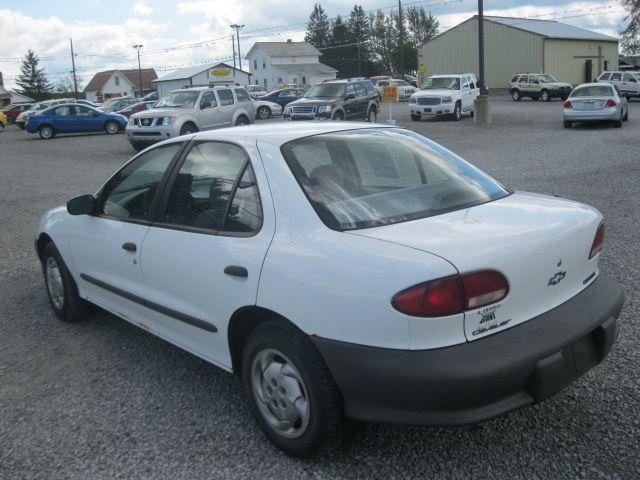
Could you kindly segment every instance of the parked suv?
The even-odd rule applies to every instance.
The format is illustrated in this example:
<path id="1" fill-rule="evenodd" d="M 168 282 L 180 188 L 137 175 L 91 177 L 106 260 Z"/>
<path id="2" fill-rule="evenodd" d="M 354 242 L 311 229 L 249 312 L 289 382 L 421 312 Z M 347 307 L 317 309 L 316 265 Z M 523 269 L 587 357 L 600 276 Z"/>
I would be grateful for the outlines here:
<path id="1" fill-rule="evenodd" d="M 412 94 L 416 92 L 418 88 L 410 84 L 403 79 L 395 79 L 383 79 L 378 81 L 375 87 L 378 92 L 382 95 L 382 89 L 386 86 L 396 86 L 398 91 L 398 96 L 399 100 L 406 100 L 410 98 Z"/>
<path id="2" fill-rule="evenodd" d="M 429 77 L 425 82 L 422 89 L 410 96 L 409 103 L 411 118 L 414 122 L 429 116 L 449 116 L 455 120 L 460 120 L 463 113 L 467 112 L 474 116 L 474 102 L 479 93 L 477 80 L 474 74 L 443 74 Z"/>
<path id="3" fill-rule="evenodd" d="M 514 101 L 519 101 L 524 97 L 528 97 L 534 100 L 549 101 L 553 98 L 560 98 L 565 101 L 571 92 L 572 88 L 571 84 L 558 81 L 553 75 L 538 73 L 529 74 L 525 73 L 521 73 L 513 76 L 510 82 L 509 92 Z"/>
<path id="4" fill-rule="evenodd" d="M 636 76 L 637 72 L 606 71 L 597 78 L 597 82 L 608 82 L 613 84 L 618 87 L 622 94 L 628 97 L 634 96 L 635 97 L 640 96 L 640 77 Z"/>
<path id="5" fill-rule="evenodd" d="M 153 109 L 137 113 L 130 116 L 126 131 L 127 136 L 134 149 L 141 150 L 147 146 L 165 139 L 199 131 L 236 125 L 245 125 L 255 122 L 255 114 L 252 100 L 246 88 L 235 86 L 216 86 L 181 89 L 173 91 L 162 97 L 155 105 Z"/>
<path id="6" fill-rule="evenodd" d="M 369 79 L 346 79 L 330 81 L 319 84 L 313 85 L 303 98 L 287 104 L 283 113 L 284 117 L 293 120 L 311 120 L 315 119 L 334 120 L 365 120 L 371 122 L 376 122 L 379 109 L 380 97 Z"/>

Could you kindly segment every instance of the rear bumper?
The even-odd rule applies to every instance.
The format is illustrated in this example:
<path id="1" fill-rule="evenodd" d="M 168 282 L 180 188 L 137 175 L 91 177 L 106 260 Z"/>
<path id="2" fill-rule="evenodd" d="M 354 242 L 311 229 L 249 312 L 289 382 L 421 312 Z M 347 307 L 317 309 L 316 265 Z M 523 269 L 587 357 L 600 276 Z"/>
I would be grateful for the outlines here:
<path id="1" fill-rule="evenodd" d="M 598 110 L 586 110 L 564 109 L 563 113 L 564 117 L 564 120 L 569 121 L 581 122 L 586 121 L 597 121 L 618 120 L 620 117 L 620 110 L 616 107 L 611 107 Z"/>
<path id="2" fill-rule="evenodd" d="M 547 313 L 512 328 L 469 343 L 434 350 L 410 351 L 368 347 L 313 337 L 314 342 L 324 358 L 342 393 L 347 416 L 359 420 L 411 425 L 448 426 L 478 423 L 543 400 L 555 394 L 603 360 L 609 352 L 618 334 L 617 318 L 622 307 L 623 297 L 621 288 L 613 281 L 600 277 L 578 295 Z"/>

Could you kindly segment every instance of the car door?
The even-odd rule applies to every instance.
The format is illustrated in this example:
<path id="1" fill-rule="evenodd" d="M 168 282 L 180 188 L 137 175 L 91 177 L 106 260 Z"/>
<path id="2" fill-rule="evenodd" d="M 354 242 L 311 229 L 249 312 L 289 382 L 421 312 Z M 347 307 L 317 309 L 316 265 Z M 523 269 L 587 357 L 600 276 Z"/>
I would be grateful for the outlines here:
<path id="1" fill-rule="evenodd" d="M 530 88 L 529 84 L 528 75 L 521 75 L 518 81 L 518 88 L 520 92 L 526 94 L 530 94 Z"/>
<path id="2" fill-rule="evenodd" d="M 361 119 L 364 119 L 366 116 L 368 108 L 368 95 L 361 81 L 354 84 L 354 88 L 356 96 L 356 108 L 357 112 L 356 116 Z"/>
<path id="3" fill-rule="evenodd" d="M 470 81 L 469 77 L 461 77 L 461 107 L 464 112 L 471 110 L 473 107 L 473 94 L 471 88 Z"/>
<path id="4" fill-rule="evenodd" d="M 235 100 L 231 89 L 224 88 L 222 89 L 217 89 L 216 92 L 218 99 L 219 103 L 220 125 L 223 126 L 228 126 L 232 125 L 235 108 Z"/>
<path id="5" fill-rule="evenodd" d="M 178 142 L 157 147 L 136 157 L 113 176 L 103 187 L 97 196 L 95 214 L 74 217 L 74 224 L 69 239 L 71 256 L 75 269 L 79 274 L 79 286 L 83 296 L 102 307 L 117 314 L 130 321 L 147 326 L 145 319 L 148 312 L 136 299 L 144 298 L 144 286 L 140 266 L 142 242 L 149 229 L 151 215 L 163 181 L 172 162 L 183 144 Z"/>
<path id="6" fill-rule="evenodd" d="M 228 348 L 227 325 L 234 312 L 242 307 L 255 304 L 260 270 L 274 232 L 274 217 L 266 178 L 255 146 L 250 147 L 251 153 L 232 143 L 212 141 L 194 143 L 172 176 L 157 218 L 143 242 L 142 271 L 146 280 L 149 300 L 167 308 L 170 314 L 155 313 L 152 329 L 182 347 L 223 367 L 231 367 Z"/>
<path id="7" fill-rule="evenodd" d="M 343 107 L 345 112 L 345 119 L 351 119 L 357 117 L 358 113 L 357 104 L 355 93 L 354 85 L 350 82 L 346 87 L 346 93 L 344 99 Z"/>
<path id="8" fill-rule="evenodd" d="M 621 90 L 625 93 L 633 95 L 637 95 L 639 90 L 638 86 L 639 84 L 635 76 L 628 72 L 624 72 L 622 77 Z"/>
<path id="9" fill-rule="evenodd" d="M 53 109 L 48 112 L 52 123 L 57 133 L 67 133 L 73 131 L 73 126 L 75 119 L 71 117 L 70 112 L 69 106 L 65 105 Z"/>
<path id="10" fill-rule="evenodd" d="M 106 121 L 106 116 L 100 112 L 85 106 L 77 106 L 75 109 L 76 116 L 75 117 L 75 124 L 78 131 L 101 131 Z"/>
<path id="11" fill-rule="evenodd" d="M 204 91 L 200 97 L 199 106 L 199 125 L 202 130 L 217 128 L 223 125 L 223 116 L 221 111 L 220 111 L 216 97 L 213 91 Z"/>
<path id="12" fill-rule="evenodd" d="M 625 91 L 623 87 L 622 86 L 622 73 L 620 72 L 612 72 L 612 73 L 609 79 L 609 82 L 614 84 L 615 85 L 623 92 Z"/>
<path id="13" fill-rule="evenodd" d="M 298 97 L 295 90 L 291 89 L 287 89 L 279 92 L 277 96 L 274 100 L 275 101 L 284 108 L 287 104 L 292 102 L 298 99 Z"/>

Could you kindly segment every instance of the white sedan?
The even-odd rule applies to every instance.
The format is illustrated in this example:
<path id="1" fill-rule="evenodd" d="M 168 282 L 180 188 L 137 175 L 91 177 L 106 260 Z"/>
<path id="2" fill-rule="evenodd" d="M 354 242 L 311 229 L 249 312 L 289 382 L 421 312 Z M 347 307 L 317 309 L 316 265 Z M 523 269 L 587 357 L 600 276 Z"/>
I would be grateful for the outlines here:
<path id="1" fill-rule="evenodd" d="M 276 103 L 264 100 L 253 100 L 254 108 L 255 113 L 256 111 L 256 118 L 263 120 L 270 118 L 272 116 L 277 116 L 282 114 L 283 107 Z"/>
<path id="2" fill-rule="evenodd" d="M 173 138 L 143 151 L 112 176 L 96 194 L 80 196 L 44 215 L 35 243 L 53 312 L 69 323 L 85 318 L 87 302 L 94 304 L 242 378 L 256 420 L 274 443 L 293 456 L 313 455 L 340 445 L 347 419 L 416 425 L 462 425 L 486 420 L 550 397 L 604 359 L 615 342 L 622 295 L 620 287 L 599 273 L 598 264 L 604 236 L 602 216 L 595 208 L 570 200 L 510 190 L 443 147 L 412 131 L 369 124 L 304 122 L 232 128 Z"/>

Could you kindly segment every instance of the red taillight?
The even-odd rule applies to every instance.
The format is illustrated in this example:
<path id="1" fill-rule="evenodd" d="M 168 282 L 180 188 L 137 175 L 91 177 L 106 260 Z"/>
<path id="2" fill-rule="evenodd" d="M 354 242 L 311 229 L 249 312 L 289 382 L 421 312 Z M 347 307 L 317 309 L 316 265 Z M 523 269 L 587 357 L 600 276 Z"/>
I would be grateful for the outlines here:
<path id="1" fill-rule="evenodd" d="M 613 99 L 608 99 L 606 103 L 606 106 L 609 107 L 613 107 L 617 105 L 617 102 Z"/>
<path id="2" fill-rule="evenodd" d="M 570 109 L 572 108 L 572 104 L 571 101 L 567 100 L 568 101 L 565 101 L 563 105 L 564 107 L 565 108 Z"/>
<path id="3" fill-rule="evenodd" d="M 605 230 L 604 224 L 605 223 L 601 222 L 596 232 L 592 246 L 590 251 L 589 258 L 590 259 L 600 252 L 602 248 L 604 240 Z"/>
<path id="4" fill-rule="evenodd" d="M 410 288 L 397 294 L 392 301 L 394 308 L 406 314 L 416 316 L 444 316 L 460 313 L 465 310 L 476 309 L 488 304 L 501 300 L 508 294 L 508 283 L 504 276 L 498 272 L 492 271 L 480 271 L 458 276 L 448 277 L 427 282 Z"/>

